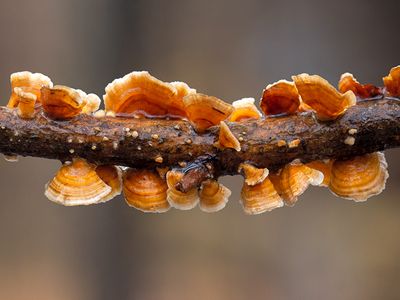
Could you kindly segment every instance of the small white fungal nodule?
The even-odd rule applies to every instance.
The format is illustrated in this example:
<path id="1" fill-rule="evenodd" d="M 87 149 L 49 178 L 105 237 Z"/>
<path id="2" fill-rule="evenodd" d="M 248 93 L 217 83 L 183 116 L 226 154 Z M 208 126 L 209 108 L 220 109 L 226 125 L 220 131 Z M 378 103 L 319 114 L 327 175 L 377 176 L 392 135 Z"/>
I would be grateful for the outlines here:
<path id="1" fill-rule="evenodd" d="M 353 129 L 349 129 L 348 132 L 350 135 L 353 135 L 357 133 L 357 129 L 351 128 Z"/>
<path id="2" fill-rule="evenodd" d="M 181 168 L 182 166 L 182 168 L 187 166 L 187 163 L 183 161 L 182 161 L 178 163 Z"/>
<path id="3" fill-rule="evenodd" d="M 131 134 L 131 135 L 133 138 L 137 138 L 138 136 L 139 135 L 137 131 L 133 131 Z"/>
<path id="4" fill-rule="evenodd" d="M 345 140 L 344 139 L 344 143 L 351 146 L 354 145 L 355 141 L 355 138 L 351 136 L 347 136 Z"/>
<path id="5" fill-rule="evenodd" d="M 100 118 L 105 117 L 106 113 L 104 110 L 99 110 L 97 111 L 92 115 L 96 118 Z"/>
<path id="6" fill-rule="evenodd" d="M 155 162 L 160 163 L 164 162 L 163 161 L 163 157 L 160 155 L 159 155 L 155 158 Z"/>

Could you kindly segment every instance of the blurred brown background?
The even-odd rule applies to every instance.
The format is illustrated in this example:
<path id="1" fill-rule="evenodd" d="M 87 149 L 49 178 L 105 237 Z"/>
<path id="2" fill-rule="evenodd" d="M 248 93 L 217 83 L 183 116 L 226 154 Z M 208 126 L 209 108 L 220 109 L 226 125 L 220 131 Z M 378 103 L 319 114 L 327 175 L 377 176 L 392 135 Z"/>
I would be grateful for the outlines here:
<path id="1" fill-rule="evenodd" d="M 127 207 L 121 197 L 100 206 L 65 208 L 50 202 L 43 195 L 44 185 L 59 167 L 59 162 L 32 158 L 22 158 L 18 164 L 0 161 L 0 299 L 326 299 L 398 299 L 400 294 L 400 218 L 399 149 L 387 151 L 390 175 L 386 190 L 366 203 L 357 204 L 334 197 L 327 189 L 310 188 L 296 206 L 253 217 L 244 215 L 238 201 L 242 178 L 228 177 L 222 179 L 234 192 L 225 210 L 215 214 L 206 214 L 197 209 L 187 212 L 173 210 L 161 215 L 144 214 Z M 16 71 L 27 70 L 45 73 L 57 82 L 102 95 L 106 84 L 132 70 L 147 70 L 165 81 L 182 80 L 200 91 L 231 101 L 247 96 L 258 98 L 266 84 L 300 72 L 319 73 L 335 85 L 341 73 L 349 70 L 362 82 L 381 84 L 381 78 L 391 67 L 400 63 L 400 40 L 398 36 L 400 3 L 396 1 L 266 1 L 258 0 L 236 1 L 203 1 L 103 0 L 35 1 L 1 0 L 0 5 L 0 103 L 5 106 L 9 95 L 9 74 Z"/>

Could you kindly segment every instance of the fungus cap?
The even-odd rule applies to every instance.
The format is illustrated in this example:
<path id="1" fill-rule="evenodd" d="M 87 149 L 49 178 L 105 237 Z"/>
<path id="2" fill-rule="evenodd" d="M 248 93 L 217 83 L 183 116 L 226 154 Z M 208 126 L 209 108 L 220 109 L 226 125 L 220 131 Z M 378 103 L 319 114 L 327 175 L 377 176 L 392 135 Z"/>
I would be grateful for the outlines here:
<path id="1" fill-rule="evenodd" d="M 348 160 L 337 160 L 333 163 L 329 188 L 336 195 L 340 197 L 353 200 L 358 202 L 367 200 L 371 196 L 379 194 L 384 190 L 386 181 L 388 177 L 387 165 L 384 154 L 379 152 L 373 153 L 355 157 Z"/>
<path id="2" fill-rule="evenodd" d="M 176 185 L 183 177 L 184 173 L 178 170 L 173 169 L 167 172 L 166 177 L 168 188 L 167 195 L 167 199 L 171 206 L 177 209 L 184 210 L 189 210 L 195 207 L 199 203 L 198 189 L 194 188 L 189 191 L 184 193 L 176 189 Z"/>
<path id="3" fill-rule="evenodd" d="M 118 195 L 121 194 L 122 188 L 122 174 L 121 170 L 118 166 L 110 165 L 99 165 L 101 166 L 97 166 L 96 170 L 95 170 L 97 174 L 107 185 L 111 187 L 111 190 L 109 194 L 104 197 L 101 201 L 102 202 L 106 202 L 112 199 Z"/>
<path id="4" fill-rule="evenodd" d="M 286 80 L 280 80 L 276 82 L 271 84 L 270 84 L 264 89 L 262 97 L 260 101 L 260 106 L 263 112 L 267 115 L 292 114 L 298 111 L 301 102 L 299 94 L 296 87 L 294 83 Z"/>
<path id="5" fill-rule="evenodd" d="M 339 92 L 323 78 L 317 75 L 311 75 L 304 73 L 292 77 L 303 102 L 313 109 L 320 120 L 333 120 L 345 113 L 348 108 L 356 104 L 356 95 L 350 90 L 342 94 Z"/>
<path id="6" fill-rule="evenodd" d="M 170 83 L 164 82 L 152 76 L 146 71 L 140 72 L 132 72 L 108 84 L 105 90 L 106 92 L 104 96 L 105 107 L 107 111 L 111 111 L 118 115 L 131 115 L 139 117 L 156 118 L 163 118 L 167 117 L 178 118 L 184 118 L 186 115 L 182 98 L 187 94 L 194 92 L 185 83 Z"/>
<path id="7" fill-rule="evenodd" d="M 269 177 L 274 185 L 278 192 L 284 200 L 285 204 L 290 206 L 294 205 L 297 201 L 298 197 L 305 192 L 309 185 L 320 185 L 323 181 L 324 176 L 322 172 L 311 168 L 301 163 L 297 162 L 293 162 L 286 165 L 281 169 L 280 173 L 274 174 L 270 174 Z"/>
<path id="8" fill-rule="evenodd" d="M 366 98 L 370 98 L 378 96 L 383 95 L 383 93 L 382 89 L 371 84 L 361 84 L 354 78 L 353 74 L 349 73 L 345 73 L 341 75 L 338 85 L 338 88 L 341 93 L 344 93 L 350 90 L 359 98 L 363 99 Z"/>
<path id="9" fill-rule="evenodd" d="M 12 93 L 8 102 L 7 107 L 12 108 L 17 107 L 18 103 L 18 96 L 15 92 L 14 88 L 20 88 L 24 92 L 35 94 L 37 98 L 36 100 L 40 103 L 40 91 L 43 86 L 51 88 L 53 84 L 50 78 L 40 73 L 32 73 L 28 71 L 23 71 L 21 72 L 11 73 L 10 80 Z"/>
<path id="10" fill-rule="evenodd" d="M 262 182 L 269 174 L 269 170 L 266 168 L 258 168 L 248 163 L 241 163 L 238 168 L 238 172 L 243 172 L 243 173 L 245 179 L 245 183 L 248 185 L 253 186 Z"/>
<path id="11" fill-rule="evenodd" d="M 20 118 L 27 119 L 31 119 L 34 117 L 35 111 L 35 104 L 37 100 L 37 98 L 36 94 L 28 92 L 25 92 L 22 88 L 16 87 L 15 86 L 14 91 L 14 92 L 17 97 L 18 104 L 17 106 L 18 110 L 17 112 Z"/>
<path id="12" fill-rule="evenodd" d="M 144 212 L 151 212 L 158 213 L 167 211 L 171 207 L 167 201 L 167 183 L 160 177 L 156 171 L 141 169 L 132 169 L 130 168 L 125 171 L 123 178 L 123 188 L 125 199 L 128 205 Z"/>
<path id="13" fill-rule="evenodd" d="M 281 197 L 277 192 L 274 186 L 268 177 L 261 182 L 255 185 L 250 185 L 244 182 L 241 193 L 242 203 L 243 208 L 246 214 L 254 215 L 270 211 L 276 208 L 283 207 L 284 203 Z"/>
<path id="14" fill-rule="evenodd" d="M 230 148 L 235 150 L 237 151 L 241 151 L 241 146 L 239 141 L 234 135 L 231 131 L 230 129 L 225 122 L 221 121 L 220 124 L 220 128 L 219 132 L 218 141 L 213 145 L 217 147 L 217 148 L 224 149 Z"/>
<path id="15" fill-rule="evenodd" d="M 70 164 L 64 164 L 59 170 L 55 176 L 46 186 L 45 194 L 49 200 L 66 206 L 85 205 L 95 204 L 102 202 L 102 199 L 110 193 L 112 189 L 99 177 L 95 170 L 95 166 L 83 159 L 77 158 Z"/>
<path id="16" fill-rule="evenodd" d="M 195 127 L 198 132 L 203 132 L 207 129 L 212 126 L 217 125 L 223 120 L 227 119 L 234 109 L 232 105 L 225 102 L 215 97 L 198 93 L 185 96 L 183 100 L 188 119 Z"/>
<path id="17" fill-rule="evenodd" d="M 313 161 L 309 163 L 306 164 L 306 166 L 319 171 L 322 172 L 324 177 L 322 183 L 319 185 L 322 186 L 326 187 L 328 186 L 330 182 L 331 174 L 332 167 L 334 160 L 330 159 L 328 160 L 321 160 Z"/>
<path id="18" fill-rule="evenodd" d="M 70 119 L 80 114 L 85 104 L 79 93 L 75 89 L 65 86 L 57 85 L 52 88 L 42 87 L 41 92 L 41 97 L 43 110 L 49 118 L 59 120 L 63 120 Z"/>
<path id="19" fill-rule="evenodd" d="M 232 105 L 234 109 L 229 118 L 230 123 L 231 122 L 237 122 L 252 119 L 260 119 L 262 115 L 254 103 L 255 102 L 254 98 L 242 98 L 244 99 L 237 100 L 232 103 Z"/>
<path id="20" fill-rule="evenodd" d="M 400 97 L 400 65 L 392 68 L 387 76 L 383 77 L 383 81 L 387 91 L 391 96 L 396 97 Z"/>
<path id="21" fill-rule="evenodd" d="M 200 202 L 199 205 L 201 210 L 205 212 L 216 212 L 224 208 L 227 202 L 231 192 L 228 188 L 221 184 L 217 180 L 211 179 L 203 181 L 199 193 Z"/>

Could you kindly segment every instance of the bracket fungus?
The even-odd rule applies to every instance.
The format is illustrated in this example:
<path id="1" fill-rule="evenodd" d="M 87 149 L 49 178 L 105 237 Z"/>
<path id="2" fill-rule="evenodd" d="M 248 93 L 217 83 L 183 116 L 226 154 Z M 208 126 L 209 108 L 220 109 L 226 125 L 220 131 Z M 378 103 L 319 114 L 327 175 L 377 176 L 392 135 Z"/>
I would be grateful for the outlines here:
<path id="1" fill-rule="evenodd" d="M 252 186 L 261 183 L 269 174 L 269 170 L 266 168 L 257 168 L 254 166 L 248 163 L 241 163 L 238 169 L 238 173 L 243 172 L 244 177 L 245 179 L 245 183 L 250 186 Z"/>
<path id="2" fill-rule="evenodd" d="M 364 201 L 372 196 L 380 193 L 385 188 L 385 184 L 388 177 L 387 164 L 384 155 L 378 152 L 377 152 L 361 156 L 357 156 L 348 160 L 337 160 L 333 163 L 329 187 L 332 192 L 340 197 L 357 201 Z"/>
<path id="3" fill-rule="evenodd" d="M 213 179 L 206 179 L 202 184 L 199 193 L 200 202 L 199 205 L 200 209 L 205 212 L 216 212 L 224 208 L 227 202 L 231 192 L 228 188 L 221 184 L 217 181 Z"/>
<path id="4" fill-rule="evenodd" d="M 382 88 L 377 87 L 371 84 L 361 84 L 354 78 L 353 74 L 349 73 L 345 73 L 341 75 L 338 85 L 339 90 L 342 94 L 348 91 L 353 91 L 354 94 L 358 97 L 362 99 L 369 98 L 371 98 L 384 95 L 383 94 L 383 92 Z"/>
<path id="5" fill-rule="evenodd" d="M 83 100 L 84 104 L 85 103 L 82 109 L 82 113 L 89 114 L 93 113 L 99 110 L 100 104 L 101 104 L 101 100 L 97 95 L 92 93 L 88 94 L 81 90 L 77 90 Z"/>
<path id="6" fill-rule="evenodd" d="M 61 120 L 69 119 L 74 117 L 80 114 L 85 104 L 79 93 L 75 89 L 61 85 L 57 85 L 52 88 L 42 87 L 41 92 L 41 103 L 44 111 L 46 115 L 52 119 Z"/>
<path id="7" fill-rule="evenodd" d="M 323 173 L 315 169 L 310 168 L 303 164 L 298 162 L 293 162 L 284 166 L 282 170 L 278 173 L 269 175 L 271 180 L 278 192 L 278 193 L 283 199 L 285 203 L 290 206 L 296 203 L 299 196 L 304 193 L 310 184 L 318 186 L 322 184 L 324 176 Z"/>
<path id="8" fill-rule="evenodd" d="M 63 165 L 52 180 L 46 185 L 45 195 L 52 201 L 66 206 L 87 205 L 104 202 L 104 198 L 108 196 L 113 189 L 105 183 L 97 174 L 94 165 L 90 164 L 83 159 L 74 159 L 72 163 Z"/>
<path id="9" fill-rule="evenodd" d="M 246 214 L 258 214 L 272 210 L 283 206 L 284 204 L 283 200 L 277 191 L 274 185 L 271 180 L 267 177 L 261 182 L 255 185 L 250 185 L 245 182 L 242 189 L 241 193 L 242 201 L 243 208 Z"/>
<path id="10" fill-rule="evenodd" d="M 184 82 L 179 81 L 176 81 L 169 83 L 176 88 L 176 98 L 179 99 L 179 104 L 182 98 L 188 95 L 192 95 L 197 93 L 196 89 L 189 87 L 189 85 Z"/>
<path id="11" fill-rule="evenodd" d="M 11 74 L 10 79 L 12 93 L 8 102 L 7 107 L 14 108 L 18 106 L 19 101 L 19 97 L 15 91 L 15 88 L 17 88 L 21 91 L 32 94 L 36 95 L 36 99 L 40 101 L 41 89 L 43 87 L 53 88 L 53 83 L 49 77 L 40 73 L 33 73 L 26 71 L 22 72 L 18 72 Z"/>
<path id="12" fill-rule="evenodd" d="M 105 183 L 112 188 L 109 194 L 104 197 L 103 197 L 101 202 L 106 202 L 121 194 L 122 188 L 122 173 L 119 167 L 118 166 L 110 165 L 99 165 L 101 166 L 97 166 L 95 170 L 97 174 L 104 183 Z"/>
<path id="13" fill-rule="evenodd" d="M 388 174 L 383 150 L 400 146 L 400 66 L 396 66 L 383 78 L 384 88 L 361 84 L 348 72 L 341 76 L 338 91 L 324 79 L 316 75 L 301 74 L 293 77 L 293 82 L 282 79 L 265 87 L 260 103 L 261 111 L 255 106 L 253 98 L 244 98 L 229 104 L 215 97 L 202 94 L 181 81 L 163 82 L 144 71 L 130 73 L 110 83 L 105 89 L 104 102 L 105 110 L 100 109 L 101 101 L 98 96 L 68 87 L 54 84 L 47 76 L 38 73 L 20 72 L 11 75 L 11 95 L 6 108 L 0 108 L 0 151 L 8 161 L 15 161 L 18 155 L 58 159 L 64 163 L 46 187 L 45 194 L 51 201 L 68 206 L 96 204 L 111 200 L 122 192 L 127 204 L 143 212 L 164 212 L 172 208 L 187 210 L 198 206 L 204 212 L 217 212 L 225 206 L 232 191 L 217 181 L 220 176 L 241 174 L 244 178 L 241 194 L 243 210 L 248 214 L 259 214 L 285 205 L 292 206 L 310 185 L 327 187 L 339 197 L 361 201 L 378 194 L 384 189 Z M 356 102 L 356 98 L 369 101 Z"/>
<path id="14" fill-rule="evenodd" d="M 260 102 L 260 106 L 263 112 L 267 115 L 292 114 L 298 110 L 301 102 L 300 96 L 294 83 L 286 80 L 280 80 L 272 84 L 269 84 L 264 90 Z"/>
<path id="15" fill-rule="evenodd" d="M 334 160 L 328 160 L 330 159 L 326 160 L 317 160 L 306 164 L 306 166 L 321 172 L 324 175 L 323 180 L 320 186 L 325 186 L 325 187 L 329 186 L 331 174 L 331 171 Z"/>
<path id="16" fill-rule="evenodd" d="M 161 178 L 157 172 L 150 170 L 143 170 L 129 169 L 125 171 L 123 178 L 123 188 L 125 199 L 128 205 L 144 212 L 164 212 L 168 210 L 170 206 L 167 200 L 167 183 Z"/>
<path id="17" fill-rule="evenodd" d="M 33 93 L 27 92 L 25 92 L 22 88 L 16 87 L 15 86 L 14 91 L 18 104 L 17 106 L 18 110 L 18 115 L 23 119 L 31 119 L 34 117 L 35 109 L 35 104 L 37 100 L 37 95 Z"/>
<path id="18" fill-rule="evenodd" d="M 234 135 L 229 128 L 225 122 L 221 121 L 220 124 L 220 129 L 219 133 L 218 140 L 214 145 L 218 148 L 223 149 L 229 148 L 233 149 L 237 151 L 241 151 L 241 146 L 239 141 Z"/>
<path id="19" fill-rule="evenodd" d="M 198 191 L 196 187 L 187 192 L 182 192 L 177 189 L 176 184 L 184 177 L 184 173 L 177 170 L 171 170 L 167 172 L 166 177 L 168 187 L 167 196 L 168 201 L 171 206 L 178 209 L 183 210 L 189 210 L 193 208 L 198 204 L 199 200 Z"/>
<path id="20" fill-rule="evenodd" d="M 228 118 L 234 109 L 232 105 L 225 102 L 215 97 L 197 93 L 198 94 L 194 94 L 188 95 L 183 98 L 184 103 L 186 112 L 189 120 L 194 126 L 198 132 L 203 132 L 207 129 L 212 126 L 217 125 L 222 121 Z"/>
<path id="21" fill-rule="evenodd" d="M 400 65 L 392 68 L 387 76 L 383 77 L 383 81 L 386 88 L 390 96 L 396 97 L 400 97 Z"/>
<path id="22" fill-rule="evenodd" d="M 232 103 L 232 105 L 234 109 L 229 118 L 230 123 L 231 122 L 238 122 L 251 119 L 259 119 L 263 116 L 262 115 L 254 103 L 255 102 L 255 98 L 242 98 L 244 99 L 237 100 Z"/>
<path id="23" fill-rule="evenodd" d="M 315 110 L 317 117 L 321 120 L 333 120 L 344 114 L 348 108 L 356 104 L 356 98 L 352 90 L 350 90 L 342 94 L 337 91 L 328 81 L 317 75 L 311 75 L 304 73 L 292 77 L 295 85 L 301 97 L 302 101 L 314 110 Z"/>
<path id="24" fill-rule="evenodd" d="M 160 80 L 152 76 L 146 71 L 140 72 L 132 72 L 108 84 L 105 90 L 107 94 L 103 95 L 106 111 L 111 111 L 118 115 L 134 115 L 140 117 L 174 117 L 181 118 L 186 116 L 185 110 L 182 101 L 182 97 L 191 92 L 190 88 L 183 84 L 179 83 L 171 84 Z"/>

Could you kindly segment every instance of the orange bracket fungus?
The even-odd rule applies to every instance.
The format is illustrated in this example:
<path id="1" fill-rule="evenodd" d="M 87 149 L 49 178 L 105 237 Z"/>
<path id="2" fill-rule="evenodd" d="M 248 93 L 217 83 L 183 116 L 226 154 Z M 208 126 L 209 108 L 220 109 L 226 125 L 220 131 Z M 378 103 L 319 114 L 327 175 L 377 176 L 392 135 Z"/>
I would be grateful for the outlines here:
<path id="1" fill-rule="evenodd" d="M 184 97 L 183 100 L 185 105 L 185 109 L 189 120 L 195 126 L 196 130 L 200 132 L 204 132 L 208 128 L 219 123 L 224 120 L 227 119 L 234 109 L 233 106 L 215 97 L 202 94 L 192 94 Z"/>
<path id="2" fill-rule="evenodd" d="M 12 93 L 8 102 L 7 107 L 12 108 L 17 107 L 19 102 L 19 97 L 15 89 L 17 88 L 23 92 L 30 93 L 36 96 L 36 99 L 40 101 L 41 87 L 53 88 L 53 84 L 49 77 L 40 73 L 33 73 L 26 71 L 23 72 L 19 72 L 13 73 L 10 77 L 11 89 Z"/>
<path id="3" fill-rule="evenodd" d="M 251 186 L 261 183 L 269 174 L 269 170 L 266 168 L 257 168 L 254 166 L 250 164 L 246 163 L 242 163 L 239 165 L 238 172 L 244 171 L 243 172 L 246 185 L 247 184 Z"/>
<path id="4" fill-rule="evenodd" d="M 360 83 L 348 72 L 341 76 L 337 90 L 320 76 L 304 74 L 293 76 L 293 82 L 281 80 L 266 86 L 262 94 L 259 110 L 254 103 L 254 98 L 244 98 L 229 104 L 215 97 L 202 94 L 180 81 L 164 82 L 145 72 L 133 72 L 111 82 L 105 89 L 104 108 L 99 97 L 81 90 L 53 84 L 49 77 L 39 73 L 19 72 L 11 75 L 11 95 L 6 107 L 0 107 L 0 151 L 7 161 L 16 161 L 19 155 L 56 159 L 62 162 L 62 166 L 45 188 L 45 196 L 52 201 L 66 206 L 95 204 L 107 202 L 122 193 L 128 205 L 144 212 L 164 212 L 172 208 L 183 210 L 193 209 L 198 205 L 203 212 L 216 212 L 225 207 L 231 194 L 230 190 L 218 181 L 220 176 L 240 174 L 244 177 L 241 193 L 241 203 L 246 214 L 258 214 L 284 206 L 293 206 L 310 185 L 325 187 L 341 198 L 363 201 L 383 191 L 388 177 L 387 164 L 382 150 L 400 147 L 400 66 L 391 69 L 389 74 L 383 78 L 384 87 Z"/>
<path id="5" fill-rule="evenodd" d="M 118 166 L 110 165 L 98 165 L 95 170 L 97 174 L 103 182 L 104 182 L 109 186 L 111 187 L 111 190 L 109 194 L 102 199 L 102 203 L 112 199 L 118 195 L 121 194 L 122 188 L 122 173 L 119 167 Z"/>
<path id="6" fill-rule="evenodd" d="M 200 203 L 199 206 L 202 211 L 207 212 L 215 212 L 223 209 L 228 201 L 229 196 L 231 195 L 231 191 L 226 187 L 217 181 L 213 179 L 209 179 L 202 182 L 201 188 L 199 192 Z"/>
<path id="7" fill-rule="evenodd" d="M 333 164 L 331 171 L 331 177 L 329 187 L 332 192 L 340 197 L 357 201 L 364 201 L 372 196 L 380 193 L 385 187 L 385 183 L 388 177 L 387 164 L 383 154 L 379 152 L 354 157 L 348 160 L 336 160 Z"/>
<path id="8" fill-rule="evenodd" d="M 390 71 L 389 75 L 383 77 L 383 81 L 386 89 L 389 95 L 395 97 L 400 97 L 400 64 L 399 66 L 393 67 Z"/>
<path id="9" fill-rule="evenodd" d="M 75 90 L 65 86 L 57 85 L 52 88 L 42 87 L 41 92 L 41 103 L 44 111 L 46 115 L 53 119 L 63 120 L 64 119 L 69 119 L 74 117 L 81 113 L 82 109 L 85 105 L 85 103 L 81 97 L 81 95 Z"/>
<path id="10" fill-rule="evenodd" d="M 244 99 L 237 100 L 232 103 L 232 105 L 234 109 L 229 118 L 230 123 L 231 122 L 236 122 L 253 119 L 259 119 L 263 116 L 262 115 L 254 103 L 255 102 L 254 98 L 242 98 Z"/>
<path id="11" fill-rule="evenodd" d="M 243 208 L 246 214 L 258 214 L 278 208 L 283 206 L 284 204 L 283 200 L 277 191 L 274 185 L 268 177 L 261 182 L 255 185 L 251 185 L 244 183 L 241 193 L 242 201 Z"/>
<path id="12" fill-rule="evenodd" d="M 168 210 L 170 206 L 167 200 L 167 183 L 161 178 L 157 172 L 149 170 L 143 170 L 129 169 L 125 171 L 123 179 L 123 188 L 126 201 L 128 205 L 145 212 L 164 212 Z"/>
<path id="13" fill-rule="evenodd" d="M 263 112 L 267 115 L 291 114 L 295 113 L 298 109 L 301 103 L 300 96 L 294 83 L 284 80 L 279 81 L 269 85 L 264 89 L 262 97 L 260 102 L 260 106 Z"/>
<path id="14" fill-rule="evenodd" d="M 132 115 L 140 117 L 176 117 L 180 118 L 186 116 L 182 98 L 188 94 L 194 93 L 186 84 L 177 82 L 173 83 L 169 83 L 163 82 L 152 76 L 146 70 L 141 72 L 133 72 L 115 80 L 106 87 L 105 92 L 104 99 L 106 111 L 110 111 L 120 115 Z"/>
<path id="15" fill-rule="evenodd" d="M 177 209 L 184 210 L 188 210 L 194 208 L 198 204 L 199 200 L 198 192 L 197 187 L 193 188 L 186 192 L 179 191 L 176 187 L 176 184 L 181 180 L 184 175 L 184 173 L 177 170 L 171 170 L 166 174 L 166 178 L 168 187 L 167 196 L 168 201 L 171 206 Z"/>
<path id="16" fill-rule="evenodd" d="M 304 73 L 292 77 L 303 102 L 314 110 L 317 116 L 321 120 L 333 120 L 345 113 L 348 108 L 356 104 L 356 98 L 352 90 L 350 90 L 342 94 L 335 89 L 328 81 L 317 75 L 311 75 Z"/>
<path id="17" fill-rule="evenodd" d="M 342 93 L 346 93 L 348 91 L 353 91 L 354 94 L 358 97 L 362 99 L 369 98 L 371 98 L 384 95 L 383 94 L 383 92 L 382 88 L 377 87 L 371 84 L 360 84 L 354 77 L 351 73 L 346 73 L 342 74 L 338 84 L 339 91 Z"/>
<path id="18" fill-rule="evenodd" d="M 112 192 L 112 188 L 97 175 L 95 166 L 86 162 L 84 159 L 74 159 L 72 163 L 66 164 L 60 168 L 56 175 L 46 186 L 45 194 L 50 200 L 67 206 L 86 205 L 104 202 L 108 195 Z"/>
<path id="19" fill-rule="evenodd" d="M 326 159 L 328 160 L 316 160 L 306 164 L 306 166 L 310 167 L 310 168 L 314 169 L 323 173 L 323 180 L 320 186 L 325 186 L 325 187 L 329 186 L 331 174 L 332 165 L 334 161 L 332 160 Z"/>
<path id="20" fill-rule="evenodd" d="M 27 92 L 25 92 L 22 88 L 16 87 L 14 89 L 15 96 L 18 103 L 17 105 L 18 109 L 18 116 L 24 119 L 32 119 L 34 115 L 35 111 L 35 104 L 37 100 L 37 96 L 33 93 Z"/>
<path id="21" fill-rule="evenodd" d="M 294 205 L 300 195 L 303 194 L 310 184 L 313 185 L 321 185 L 324 177 L 323 173 L 315 169 L 310 168 L 303 164 L 298 162 L 293 162 L 286 165 L 276 174 L 271 174 L 270 178 L 279 195 L 283 198 L 284 202 L 288 205 Z"/>
<path id="22" fill-rule="evenodd" d="M 220 130 L 218 140 L 215 144 L 215 146 L 221 149 L 230 148 L 231 148 L 237 151 L 241 151 L 240 141 L 236 138 L 227 125 L 224 121 L 220 121 Z"/>

